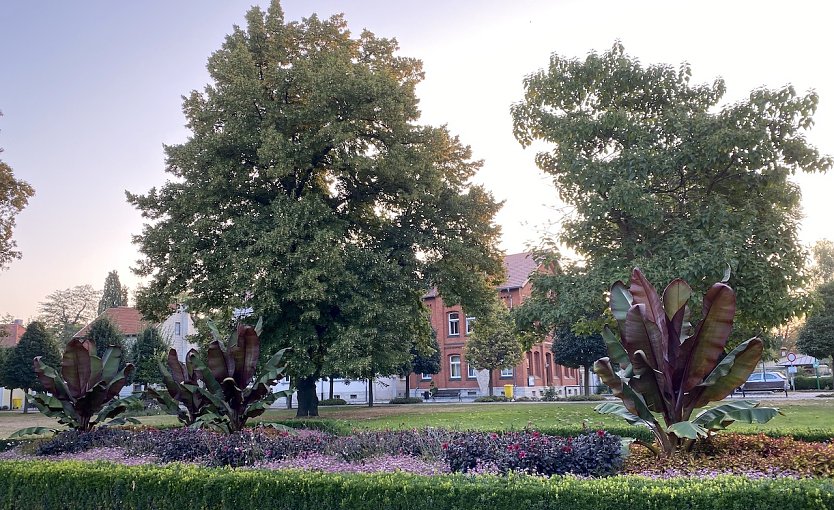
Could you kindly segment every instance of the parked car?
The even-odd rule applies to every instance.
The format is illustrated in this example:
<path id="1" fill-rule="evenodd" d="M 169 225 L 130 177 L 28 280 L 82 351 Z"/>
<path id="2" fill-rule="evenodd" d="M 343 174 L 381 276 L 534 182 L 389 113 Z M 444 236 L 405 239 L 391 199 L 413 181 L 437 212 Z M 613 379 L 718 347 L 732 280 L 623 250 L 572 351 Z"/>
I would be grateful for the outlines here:
<path id="1" fill-rule="evenodd" d="M 766 372 L 756 371 L 750 374 L 746 381 L 737 391 L 741 392 L 743 396 L 746 396 L 746 392 L 764 391 L 775 392 L 784 392 L 787 398 L 787 391 L 789 387 L 787 379 L 783 374 L 776 372 Z"/>

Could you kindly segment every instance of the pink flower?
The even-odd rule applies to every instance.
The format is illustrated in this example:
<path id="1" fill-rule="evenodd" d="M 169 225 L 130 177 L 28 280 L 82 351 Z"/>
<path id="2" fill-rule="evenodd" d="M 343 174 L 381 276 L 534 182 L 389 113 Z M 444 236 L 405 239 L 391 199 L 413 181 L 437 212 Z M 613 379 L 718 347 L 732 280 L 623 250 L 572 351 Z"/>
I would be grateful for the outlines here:
<path id="1" fill-rule="evenodd" d="M 605 431 L 601 429 L 599 430 L 597 430 L 596 433 L 598 437 L 603 437 L 605 435 Z"/>

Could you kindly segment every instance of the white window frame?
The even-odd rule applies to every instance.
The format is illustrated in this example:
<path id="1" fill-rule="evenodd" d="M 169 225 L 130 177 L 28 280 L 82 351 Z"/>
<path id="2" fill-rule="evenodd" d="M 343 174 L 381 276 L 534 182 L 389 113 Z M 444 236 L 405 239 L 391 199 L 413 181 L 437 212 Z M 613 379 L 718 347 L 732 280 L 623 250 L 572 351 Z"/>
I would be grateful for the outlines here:
<path id="1" fill-rule="evenodd" d="M 514 369 L 512 367 L 510 368 L 505 368 L 501 369 L 500 376 L 501 377 L 512 377 L 514 373 Z"/>
<path id="2" fill-rule="evenodd" d="M 432 380 L 432 374 L 421 373 L 421 380 L 425 381 L 430 380 Z"/>
<path id="3" fill-rule="evenodd" d="M 459 312 L 450 312 L 447 317 L 448 319 L 448 326 L 449 336 L 460 336 L 460 316 Z"/>
<path id="4" fill-rule="evenodd" d="M 471 316 L 467 316 L 465 320 L 466 321 L 465 325 L 466 335 L 469 335 L 474 329 L 474 324 L 476 320 L 476 318 Z"/>
<path id="5" fill-rule="evenodd" d="M 174 336 L 181 336 L 181 322 L 177 321 L 174 324 Z"/>
<path id="6" fill-rule="evenodd" d="M 467 374 L 468 378 L 473 379 L 477 377 L 476 370 L 476 369 L 471 363 L 467 362 L 467 367 L 468 371 Z"/>
<path id="7" fill-rule="evenodd" d="M 461 380 L 461 355 L 450 355 L 449 358 L 450 375 L 450 379 Z"/>

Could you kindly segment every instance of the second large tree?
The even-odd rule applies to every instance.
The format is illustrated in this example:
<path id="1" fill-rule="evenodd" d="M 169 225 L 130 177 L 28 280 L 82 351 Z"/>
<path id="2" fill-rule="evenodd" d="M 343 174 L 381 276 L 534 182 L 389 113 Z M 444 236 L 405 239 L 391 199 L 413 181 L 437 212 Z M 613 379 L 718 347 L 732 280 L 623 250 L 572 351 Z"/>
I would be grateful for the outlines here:
<path id="1" fill-rule="evenodd" d="M 333 353 L 334 344 L 399 342 L 406 356 L 412 341 L 399 337 L 426 330 L 420 299 L 426 289 L 436 284 L 447 301 L 461 303 L 475 314 L 491 296 L 494 277 L 502 271 L 495 247 L 498 231 L 491 220 L 498 207 L 491 195 L 468 181 L 480 165 L 471 159 L 470 150 L 444 129 L 419 125 L 415 87 L 422 77 L 420 61 L 395 55 L 396 43 L 364 31 L 358 38 L 351 37 L 341 16 L 286 23 L 280 5 L 275 1 L 266 13 L 254 7 L 248 14 L 246 29 L 236 28 L 207 64 L 214 83 L 184 99 L 184 112 L 193 136 L 184 144 L 167 147 L 167 169 L 173 180 L 143 195 L 127 195 L 149 221 L 137 241 L 144 256 L 139 272 L 152 277 L 149 286 L 138 295 L 143 312 L 162 312 L 176 295 L 188 293 L 193 311 L 206 311 L 245 306 L 264 316 L 264 341 L 273 349 L 290 346 L 289 371 L 299 391 L 299 415 L 317 415 L 315 385 L 329 356 L 340 356 L 340 366 L 349 363 L 350 352 Z M 378 373 L 397 370 L 393 367 L 374 367 Z M 402 364 L 398 356 L 388 356 L 392 364 Z"/>

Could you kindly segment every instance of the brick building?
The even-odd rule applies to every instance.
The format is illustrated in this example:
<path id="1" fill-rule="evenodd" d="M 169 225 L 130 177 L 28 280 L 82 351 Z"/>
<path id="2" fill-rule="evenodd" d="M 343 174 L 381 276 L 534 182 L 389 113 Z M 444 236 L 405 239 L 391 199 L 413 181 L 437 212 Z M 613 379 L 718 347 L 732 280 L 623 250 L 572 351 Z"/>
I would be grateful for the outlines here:
<path id="1" fill-rule="evenodd" d="M 418 395 L 430 387 L 431 381 L 439 389 L 460 389 L 462 397 L 487 395 L 487 371 L 479 371 L 468 365 L 464 353 L 464 346 L 477 318 L 467 316 L 460 306 L 446 306 L 441 297 L 433 291 L 424 296 L 424 303 L 429 308 L 432 327 L 436 331 L 438 344 L 440 349 L 441 369 L 438 374 L 412 374 L 410 385 Z M 554 386 L 561 395 L 579 394 L 580 377 L 579 370 L 553 364 L 552 342 L 546 341 L 536 345 L 525 354 L 520 364 L 512 368 L 493 371 L 494 392 L 500 395 L 504 385 L 513 385 L 513 397 L 540 397 L 545 388 Z M 504 263 L 507 279 L 496 289 L 506 306 L 511 309 L 520 304 L 531 295 L 530 275 L 539 268 L 529 252 L 504 256 Z"/>

